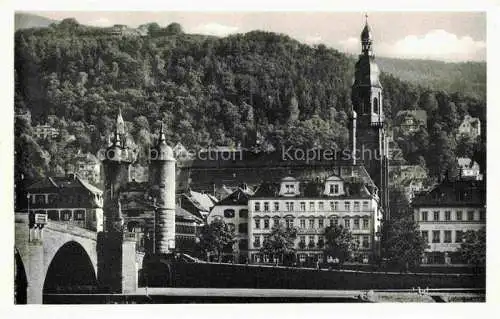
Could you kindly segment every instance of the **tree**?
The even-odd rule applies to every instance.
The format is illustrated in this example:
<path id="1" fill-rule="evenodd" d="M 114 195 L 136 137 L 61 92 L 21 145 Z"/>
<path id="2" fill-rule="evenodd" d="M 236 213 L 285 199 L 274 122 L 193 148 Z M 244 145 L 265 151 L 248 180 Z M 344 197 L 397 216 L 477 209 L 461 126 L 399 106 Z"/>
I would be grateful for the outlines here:
<path id="1" fill-rule="evenodd" d="M 423 254 L 428 245 L 427 243 L 421 235 L 417 225 L 413 220 L 406 218 L 394 219 L 384 222 L 382 231 L 383 235 L 383 252 L 389 263 L 407 271 L 410 268 L 419 265 Z"/>
<path id="2" fill-rule="evenodd" d="M 234 230 L 229 227 L 222 219 L 215 219 L 209 224 L 204 225 L 201 230 L 200 237 L 200 247 L 205 253 L 208 259 L 210 254 L 214 254 L 220 263 L 222 256 L 224 252 L 231 248 L 232 252 L 232 246 L 235 242 L 234 234 Z"/>
<path id="3" fill-rule="evenodd" d="M 476 266 L 477 267 L 484 267 L 486 263 L 486 231 L 484 228 L 477 231 L 468 231 L 464 234 L 463 241 L 458 251 L 462 257 L 462 259 L 468 263 Z"/>
<path id="4" fill-rule="evenodd" d="M 273 227 L 269 236 L 267 240 L 265 240 L 261 249 L 261 253 L 269 255 L 271 259 L 277 258 L 285 262 L 286 258 L 295 252 L 295 240 L 297 236 L 297 228 L 286 228 L 283 224 L 279 224 Z"/>
<path id="5" fill-rule="evenodd" d="M 176 22 L 169 24 L 165 29 L 165 33 L 168 35 L 175 35 L 182 34 L 184 33 L 182 27 L 179 23 L 174 23 Z"/>
<path id="6" fill-rule="evenodd" d="M 342 264 L 349 259 L 351 254 L 357 247 L 357 245 L 350 231 L 346 228 L 341 225 L 335 225 L 326 227 L 324 233 L 325 240 L 324 255 L 339 259 L 340 264 Z"/>

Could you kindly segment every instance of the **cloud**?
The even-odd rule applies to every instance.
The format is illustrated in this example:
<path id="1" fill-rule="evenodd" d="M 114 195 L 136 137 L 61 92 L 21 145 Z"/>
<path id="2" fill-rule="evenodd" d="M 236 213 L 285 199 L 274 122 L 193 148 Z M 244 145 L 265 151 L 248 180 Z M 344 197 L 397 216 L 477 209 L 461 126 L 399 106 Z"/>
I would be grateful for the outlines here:
<path id="1" fill-rule="evenodd" d="M 441 29 L 435 29 L 422 36 L 409 35 L 393 43 L 381 43 L 374 40 L 374 51 L 376 55 L 390 57 L 416 59 L 427 59 L 440 60 L 452 62 L 465 61 L 482 61 L 486 60 L 486 43 L 483 41 L 476 41 L 469 36 L 457 37 L 459 36 Z M 361 49 L 359 39 L 352 37 L 337 43 L 341 50 L 350 53 L 358 53 Z"/>
<path id="2" fill-rule="evenodd" d="M 419 37 L 412 35 L 408 36 L 403 39 L 398 41 L 387 48 L 387 53 L 391 53 L 394 56 L 401 56 L 411 58 L 420 58 L 439 59 L 451 61 L 480 60 L 485 58 L 486 44 L 484 41 L 475 41 L 469 36 L 459 37 L 442 29 L 429 31 L 426 35 Z"/>
<path id="3" fill-rule="evenodd" d="M 225 36 L 232 33 L 236 33 L 238 29 L 238 27 L 230 26 L 217 23 L 209 23 L 207 24 L 199 25 L 191 30 L 192 33 L 196 33 L 201 34 L 217 36 Z"/>
<path id="4" fill-rule="evenodd" d="M 94 26 L 98 26 L 102 27 L 111 26 L 112 24 L 112 23 L 109 19 L 102 17 L 95 20 L 89 21 L 88 24 Z"/>
<path id="5" fill-rule="evenodd" d="M 344 51 L 348 53 L 359 53 L 361 49 L 360 41 L 359 39 L 354 37 L 347 38 L 349 39 L 339 41 L 338 45 L 342 51 Z"/>

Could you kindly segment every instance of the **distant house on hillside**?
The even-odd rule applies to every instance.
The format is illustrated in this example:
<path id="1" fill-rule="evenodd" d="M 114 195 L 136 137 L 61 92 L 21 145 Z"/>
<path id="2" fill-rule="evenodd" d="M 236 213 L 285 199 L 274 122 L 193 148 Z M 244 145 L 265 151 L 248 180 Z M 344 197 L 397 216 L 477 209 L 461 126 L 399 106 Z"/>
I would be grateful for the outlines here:
<path id="1" fill-rule="evenodd" d="M 395 126 L 398 126 L 404 128 L 409 131 L 414 131 L 421 127 L 427 127 L 427 114 L 425 110 L 404 110 L 398 112 L 396 116 Z"/>
<path id="2" fill-rule="evenodd" d="M 398 186 L 403 188 L 405 192 L 406 198 L 410 201 L 414 198 L 416 194 L 424 190 L 425 188 L 425 182 L 428 178 L 426 170 L 422 166 L 418 165 L 396 165 L 389 167 L 389 173 L 390 185 Z"/>
<path id="3" fill-rule="evenodd" d="M 43 124 L 45 125 L 38 125 L 34 127 L 33 128 L 33 133 L 35 137 L 35 138 L 44 139 L 50 139 L 57 138 L 59 135 L 59 131 L 55 128 L 47 124 Z"/>
<path id="4" fill-rule="evenodd" d="M 77 154 L 71 162 L 74 171 L 70 173 L 75 173 L 79 176 L 84 180 L 88 181 L 93 184 L 98 185 L 100 184 L 101 168 L 101 162 L 97 158 L 97 157 L 89 153 L 84 154 Z"/>
<path id="5" fill-rule="evenodd" d="M 108 34 L 116 36 L 142 36 L 144 32 L 137 30 L 139 29 L 129 28 L 128 26 L 120 24 L 115 24 L 115 25 L 105 30 Z"/>
<path id="6" fill-rule="evenodd" d="M 460 170 L 460 176 L 462 180 L 476 180 L 480 181 L 484 178 L 480 172 L 480 167 L 478 163 L 474 161 L 469 158 L 459 158 L 457 159 Z"/>
<path id="7" fill-rule="evenodd" d="M 472 138 L 476 138 L 481 135 L 481 123 L 479 119 L 466 115 L 464 119 L 460 125 L 458 129 L 458 134 L 459 136 L 464 135 L 469 136 Z"/>

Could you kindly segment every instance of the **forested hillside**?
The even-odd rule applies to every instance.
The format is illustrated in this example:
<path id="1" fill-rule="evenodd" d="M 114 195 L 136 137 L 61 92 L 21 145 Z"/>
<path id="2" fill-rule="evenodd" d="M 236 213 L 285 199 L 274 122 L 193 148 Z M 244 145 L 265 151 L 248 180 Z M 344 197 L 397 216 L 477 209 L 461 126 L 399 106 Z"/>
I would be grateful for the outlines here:
<path id="1" fill-rule="evenodd" d="M 282 145 L 332 147 L 346 148 L 348 142 L 347 119 L 351 107 L 350 96 L 355 61 L 341 53 L 321 45 L 313 47 L 298 42 L 285 35 L 258 31 L 221 38 L 184 34 L 181 26 L 175 23 L 163 28 L 154 23 L 143 26 L 150 34 L 146 36 L 115 36 L 101 29 L 79 25 L 74 19 L 66 19 L 59 24 L 46 28 L 19 30 L 15 36 L 15 108 L 18 113 L 25 109 L 32 111 L 32 125 L 48 122 L 62 133 L 56 140 L 37 140 L 33 138 L 31 125 L 23 120 L 16 121 L 16 177 L 32 178 L 49 173 L 60 173 L 71 155 L 78 151 L 94 153 L 105 144 L 112 129 L 117 112 L 121 109 L 132 141 L 142 155 L 158 130 L 161 119 L 166 123 L 167 137 L 171 144 L 181 142 L 189 148 L 242 143 L 243 146 L 272 145 L 277 148 Z M 384 106 L 390 126 L 398 111 L 408 109 L 427 110 L 428 126 L 411 133 L 395 129 L 395 136 L 408 163 L 422 163 L 434 176 L 451 168 L 457 153 L 471 154 L 480 148 L 475 141 L 457 141 L 455 137 L 459 123 L 466 114 L 480 118 L 485 128 L 486 102 L 479 97 L 430 90 L 383 74 Z M 77 140 L 68 139 L 73 134 Z"/>
<path id="2" fill-rule="evenodd" d="M 441 89 L 449 93 L 458 92 L 462 92 L 469 95 L 484 99 L 486 98 L 486 62 L 473 62 L 449 63 L 440 61 L 424 60 L 399 59 L 379 57 L 377 59 L 380 68 L 386 72 L 402 80 L 417 84 L 423 87 L 434 89 Z"/>

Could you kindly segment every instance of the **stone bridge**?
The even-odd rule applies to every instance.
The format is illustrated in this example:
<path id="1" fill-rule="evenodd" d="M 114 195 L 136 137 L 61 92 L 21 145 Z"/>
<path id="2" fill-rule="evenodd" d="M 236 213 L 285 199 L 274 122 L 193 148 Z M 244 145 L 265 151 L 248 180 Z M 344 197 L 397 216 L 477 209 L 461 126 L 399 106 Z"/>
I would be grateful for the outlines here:
<path id="1" fill-rule="evenodd" d="M 62 290 L 66 290 L 76 287 L 80 291 L 85 290 L 89 291 L 97 288 L 97 233 L 80 227 L 53 221 L 49 221 L 43 228 L 30 227 L 27 213 L 15 213 L 15 269 L 16 303 L 39 304 L 43 302 L 43 294 Z"/>

